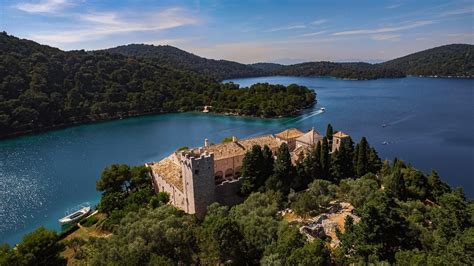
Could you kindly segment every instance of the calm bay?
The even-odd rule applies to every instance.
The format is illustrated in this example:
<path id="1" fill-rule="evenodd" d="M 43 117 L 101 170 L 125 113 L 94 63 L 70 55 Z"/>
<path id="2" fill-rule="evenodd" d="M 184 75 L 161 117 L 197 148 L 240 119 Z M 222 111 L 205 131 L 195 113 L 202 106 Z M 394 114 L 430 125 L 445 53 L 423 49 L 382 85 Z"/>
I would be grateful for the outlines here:
<path id="1" fill-rule="evenodd" d="M 0 141 L 0 242 L 16 243 L 26 233 L 41 225 L 59 230 L 57 219 L 63 216 L 66 211 L 86 202 L 96 203 L 101 195 L 95 190 L 95 183 L 104 167 L 113 163 L 141 164 L 158 160 L 182 146 L 202 146 L 205 138 L 215 143 L 228 136 L 234 135 L 241 138 L 279 132 L 292 126 L 307 131 L 312 126 L 324 134 L 327 123 L 331 123 L 334 128 L 349 133 L 356 142 L 364 135 L 384 159 L 401 158 L 427 173 L 432 170 L 437 170 L 443 179 L 451 185 L 463 187 L 468 198 L 474 197 L 474 117 L 474 79 L 409 78 L 362 81 L 352 81 L 328 78 L 284 77 L 260 77 L 256 78 L 236 79 L 230 81 L 246 86 L 259 82 L 266 82 L 286 85 L 294 83 L 314 89 L 317 93 L 318 104 L 297 117 L 277 119 L 265 119 L 234 117 L 209 114 L 189 113 L 147 116 L 74 127 L 41 134 Z M 321 106 L 325 108 L 325 112 L 320 111 Z"/>

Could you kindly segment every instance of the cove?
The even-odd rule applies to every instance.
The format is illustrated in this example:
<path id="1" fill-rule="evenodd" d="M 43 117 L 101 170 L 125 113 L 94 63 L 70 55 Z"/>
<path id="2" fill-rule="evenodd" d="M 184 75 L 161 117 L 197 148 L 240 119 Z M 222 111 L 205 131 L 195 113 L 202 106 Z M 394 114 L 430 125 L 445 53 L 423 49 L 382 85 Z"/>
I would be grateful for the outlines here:
<path id="1" fill-rule="evenodd" d="M 85 202 L 96 203 L 101 195 L 95 190 L 95 183 L 104 167 L 113 163 L 141 164 L 160 159 L 182 146 L 202 146 L 205 137 L 212 142 L 219 142 L 225 137 L 233 135 L 241 138 L 279 132 L 292 126 L 305 130 L 314 127 L 324 134 L 327 123 L 350 134 L 356 142 L 364 135 L 384 159 L 400 158 L 412 164 L 417 168 L 426 172 L 437 170 L 443 179 L 451 185 L 463 187 L 468 197 L 474 197 L 474 140 L 473 79 L 404 78 L 400 79 L 383 79 L 367 81 L 350 81 L 328 78 L 277 77 L 262 77 L 230 80 L 245 87 L 259 81 L 287 85 L 293 83 L 308 86 L 316 91 L 318 104 L 296 117 L 280 119 L 265 119 L 234 117 L 196 113 L 188 113 L 147 116 L 74 127 L 41 134 L 0 141 L 0 242 L 16 243 L 26 233 L 41 225 L 59 230 L 57 219 L 63 216 L 65 211 Z M 325 106 L 326 112 L 318 111 Z"/>

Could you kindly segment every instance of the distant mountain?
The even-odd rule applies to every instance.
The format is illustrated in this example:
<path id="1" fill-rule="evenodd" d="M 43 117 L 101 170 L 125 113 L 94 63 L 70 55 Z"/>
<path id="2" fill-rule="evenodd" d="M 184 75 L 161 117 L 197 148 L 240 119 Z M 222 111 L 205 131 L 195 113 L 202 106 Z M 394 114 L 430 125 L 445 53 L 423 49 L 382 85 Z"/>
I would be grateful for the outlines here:
<path id="1" fill-rule="evenodd" d="M 286 66 L 285 66 L 275 73 L 279 75 L 298 76 L 331 76 L 339 78 L 348 79 L 362 80 L 382 78 L 394 78 L 403 77 L 406 75 L 401 71 L 396 69 L 392 69 L 377 65 L 366 63 L 342 63 L 326 62 L 310 62 Z"/>
<path id="2" fill-rule="evenodd" d="M 115 53 L 138 58 L 146 58 L 154 61 L 157 63 L 175 68 L 188 70 L 199 74 L 203 74 L 214 78 L 220 80 L 239 77 L 262 76 L 268 74 L 260 69 L 247 65 L 231 61 L 223 60 L 206 59 L 172 46 L 166 45 L 159 45 L 159 46 L 140 44 L 131 44 L 103 50 L 104 52 Z"/>
<path id="3" fill-rule="evenodd" d="M 250 64 L 251 67 L 262 70 L 268 73 L 276 72 L 280 70 L 284 67 L 284 65 L 275 63 L 253 63 L 255 64 Z"/>
<path id="4" fill-rule="evenodd" d="M 373 64 L 362 62 L 330 62 L 326 61 L 301 63 L 297 64 L 285 65 L 274 63 L 265 63 L 245 64 L 224 60 L 207 59 L 168 45 L 160 46 L 137 44 L 132 44 L 103 50 L 110 53 L 117 53 L 127 56 L 151 60 L 155 63 L 189 71 L 209 76 L 219 80 L 244 77 L 281 75 L 304 76 L 332 76 L 340 78 L 361 80 L 368 79 L 403 77 L 407 75 L 442 76 L 474 76 L 473 58 L 473 45 L 463 44 L 448 45 L 426 50 L 382 63 Z"/>
<path id="5" fill-rule="evenodd" d="M 433 48 L 415 53 L 402 57 L 382 63 L 381 66 L 393 69 L 397 69 L 403 71 L 409 75 L 436 76 L 453 76 L 474 77 L 474 45 L 464 44 L 452 44 Z"/>

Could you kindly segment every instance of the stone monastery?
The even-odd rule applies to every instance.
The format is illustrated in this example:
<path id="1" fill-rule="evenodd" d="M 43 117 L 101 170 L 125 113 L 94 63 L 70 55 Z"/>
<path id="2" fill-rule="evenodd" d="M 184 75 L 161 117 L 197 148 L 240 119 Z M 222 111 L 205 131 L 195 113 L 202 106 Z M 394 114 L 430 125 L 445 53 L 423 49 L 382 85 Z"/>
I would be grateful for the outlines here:
<path id="1" fill-rule="evenodd" d="M 298 155 L 309 152 L 318 142 L 322 140 L 323 136 L 313 128 L 305 133 L 295 128 L 291 128 L 277 134 L 241 139 L 233 137 L 231 142 L 210 145 L 208 138 L 204 140 L 204 147 L 176 151 L 161 161 L 147 164 L 152 170 L 153 185 L 156 192 L 167 192 L 170 196 L 170 203 L 188 213 L 201 217 L 205 214 L 208 205 L 214 202 L 227 205 L 234 205 L 243 200 L 239 195 L 240 186 L 242 181 L 241 170 L 243 158 L 247 152 L 251 150 L 253 145 L 259 145 L 263 148 L 266 145 L 275 153 L 282 143 L 287 143 L 294 162 Z M 333 137 L 332 151 L 334 152 L 349 136 L 338 131 Z"/>

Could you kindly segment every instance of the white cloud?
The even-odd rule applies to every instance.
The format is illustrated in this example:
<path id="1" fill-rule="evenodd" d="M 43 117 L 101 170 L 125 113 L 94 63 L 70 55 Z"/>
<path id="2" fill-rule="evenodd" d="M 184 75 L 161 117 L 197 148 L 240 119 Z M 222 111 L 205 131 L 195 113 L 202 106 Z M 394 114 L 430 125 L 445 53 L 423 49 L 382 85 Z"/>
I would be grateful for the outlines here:
<path id="1" fill-rule="evenodd" d="M 325 23 L 328 21 L 325 19 L 319 19 L 321 20 L 316 20 L 310 23 L 312 25 L 320 25 Z"/>
<path id="2" fill-rule="evenodd" d="M 375 35 L 371 36 L 371 39 L 378 41 L 399 41 L 400 39 L 400 35 L 392 34 L 393 35 L 387 34 L 382 34 L 380 35 Z"/>
<path id="3" fill-rule="evenodd" d="M 283 27 L 273 28 L 266 31 L 266 32 L 270 32 L 283 31 L 297 29 L 303 29 L 307 27 L 304 25 L 290 25 L 292 26 L 287 26 Z"/>
<path id="4" fill-rule="evenodd" d="M 325 33 L 328 31 L 319 31 L 317 32 L 313 32 L 300 35 L 296 36 L 299 37 L 310 37 L 320 35 Z"/>
<path id="5" fill-rule="evenodd" d="M 160 31 L 187 25 L 193 25 L 199 23 L 199 20 L 185 10 L 180 8 L 170 8 L 162 11 L 142 14 L 138 18 L 128 17 L 122 14 L 113 12 L 93 13 L 76 15 L 76 18 L 79 22 L 80 28 L 72 30 L 47 32 L 32 34 L 31 37 L 35 40 L 42 42 L 57 44 L 66 43 L 72 43 L 109 37 L 110 35 L 137 32 L 156 31 Z"/>
<path id="6" fill-rule="evenodd" d="M 440 17 L 456 16 L 457 15 L 471 14 L 474 13 L 474 8 L 473 6 L 469 6 L 464 8 L 453 10 L 447 11 L 440 14 Z"/>
<path id="7" fill-rule="evenodd" d="M 433 24 L 435 22 L 431 21 L 417 21 L 403 26 L 393 27 L 389 27 L 373 29 L 363 29 L 347 31 L 338 32 L 331 34 L 335 36 L 351 35 L 372 34 L 383 33 L 394 32 L 406 30 L 416 28 L 427 25 Z"/>
<path id="8" fill-rule="evenodd" d="M 399 3 L 398 4 L 394 4 L 392 5 L 386 6 L 386 9 L 394 9 L 399 7 L 403 4 Z"/>
<path id="9" fill-rule="evenodd" d="M 67 0 L 43 0 L 33 3 L 27 3 L 23 2 L 16 5 L 14 7 L 22 11 L 30 13 L 54 13 L 66 8 L 74 5 L 73 1 Z"/>

